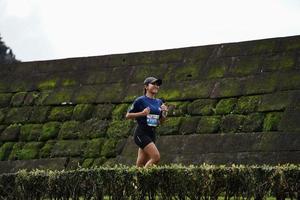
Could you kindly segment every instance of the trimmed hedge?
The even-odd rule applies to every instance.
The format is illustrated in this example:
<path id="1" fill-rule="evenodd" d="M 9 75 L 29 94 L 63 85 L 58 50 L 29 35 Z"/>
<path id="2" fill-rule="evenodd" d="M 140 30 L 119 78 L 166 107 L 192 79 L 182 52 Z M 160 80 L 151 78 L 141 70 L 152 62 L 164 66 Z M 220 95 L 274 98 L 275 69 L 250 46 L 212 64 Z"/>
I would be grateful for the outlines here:
<path id="1" fill-rule="evenodd" d="M 220 166 L 210 165 L 202 164 L 204 165 L 186 167 L 181 165 L 159 166 L 146 169 L 141 168 L 121 166 L 86 169 L 83 168 L 70 171 L 61 171 L 39 170 L 30 171 L 22 170 L 16 173 L 0 175 L 0 199 L 80 199 L 104 199 L 104 195 L 117 200 L 128 199 L 162 199 L 166 200 L 177 199 L 189 199 L 193 200 L 204 199 L 216 199 L 223 196 L 225 200 L 232 198 L 254 199 L 259 200 L 264 199 L 269 196 L 274 196 L 278 199 L 283 199 L 287 197 L 294 199 L 299 199 L 300 192 L 300 165 L 257 166 L 242 166 L 244 165 Z"/>

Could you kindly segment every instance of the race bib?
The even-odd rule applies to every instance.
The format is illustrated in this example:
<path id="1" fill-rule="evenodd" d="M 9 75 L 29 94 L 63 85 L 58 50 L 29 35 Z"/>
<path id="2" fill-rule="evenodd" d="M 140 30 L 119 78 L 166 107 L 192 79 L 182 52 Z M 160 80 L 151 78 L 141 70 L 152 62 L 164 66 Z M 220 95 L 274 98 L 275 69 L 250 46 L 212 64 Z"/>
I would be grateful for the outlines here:
<path id="1" fill-rule="evenodd" d="M 154 126 L 154 127 L 158 126 L 159 115 L 152 114 L 148 114 L 147 117 L 147 125 L 150 126 Z"/>

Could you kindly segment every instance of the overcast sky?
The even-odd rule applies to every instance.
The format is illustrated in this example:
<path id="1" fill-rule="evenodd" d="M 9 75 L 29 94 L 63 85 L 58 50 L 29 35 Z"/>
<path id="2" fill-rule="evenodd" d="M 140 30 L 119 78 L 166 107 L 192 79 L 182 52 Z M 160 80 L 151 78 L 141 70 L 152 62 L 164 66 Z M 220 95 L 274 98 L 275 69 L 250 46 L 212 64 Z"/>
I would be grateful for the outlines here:
<path id="1" fill-rule="evenodd" d="M 23 61 L 57 59 L 62 58 L 91 56 L 176 48 L 230 42 L 236 42 L 256 39 L 300 35 L 300 0 L 179 0 L 80 0 L 0 0 L 0 33 L 4 41 L 13 51 L 17 58 Z"/>

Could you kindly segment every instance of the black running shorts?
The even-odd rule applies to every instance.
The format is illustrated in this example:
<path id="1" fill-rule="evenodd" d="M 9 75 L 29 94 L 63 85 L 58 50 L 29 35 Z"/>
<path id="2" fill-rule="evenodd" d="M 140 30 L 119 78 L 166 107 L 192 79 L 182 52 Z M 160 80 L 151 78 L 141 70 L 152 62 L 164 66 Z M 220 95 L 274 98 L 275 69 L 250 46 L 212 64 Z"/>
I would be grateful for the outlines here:
<path id="1" fill-rule="evenodd" d="M 134 141 L 138 147 L 139 146 L 142 149 L 148 145 L 148 144 L 152 142 L 155 143 L 156 139 L 155 134 L 155 128 L 149 127 L 149 128 L 137 126 L 134 133 Z"/>

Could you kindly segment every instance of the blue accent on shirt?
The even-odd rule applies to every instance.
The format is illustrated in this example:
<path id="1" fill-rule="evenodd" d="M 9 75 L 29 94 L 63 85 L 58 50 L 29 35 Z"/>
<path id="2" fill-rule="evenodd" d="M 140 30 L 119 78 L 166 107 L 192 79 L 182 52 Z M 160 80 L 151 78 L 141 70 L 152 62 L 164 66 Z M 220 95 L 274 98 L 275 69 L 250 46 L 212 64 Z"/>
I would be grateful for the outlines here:
<path id="1" fill-rule="evenodd" d="M 161 116 L 161 112 L 160 108 L 163 103 L 161 99 L 156 98 L 152 98 L 146 96 L 146 94 L 135 99 L 131 106 L 128 110 L 128 113 L 135 113 L 143 111 L 145 108 L 149 107 L 150 109 L 150 114 L 155 114 Z M 143 117 L 137 117 L 136 120 L 139 126 L 148 127 L 147 122 L 147 117 L 145 116 L 141 116 Z"/>

